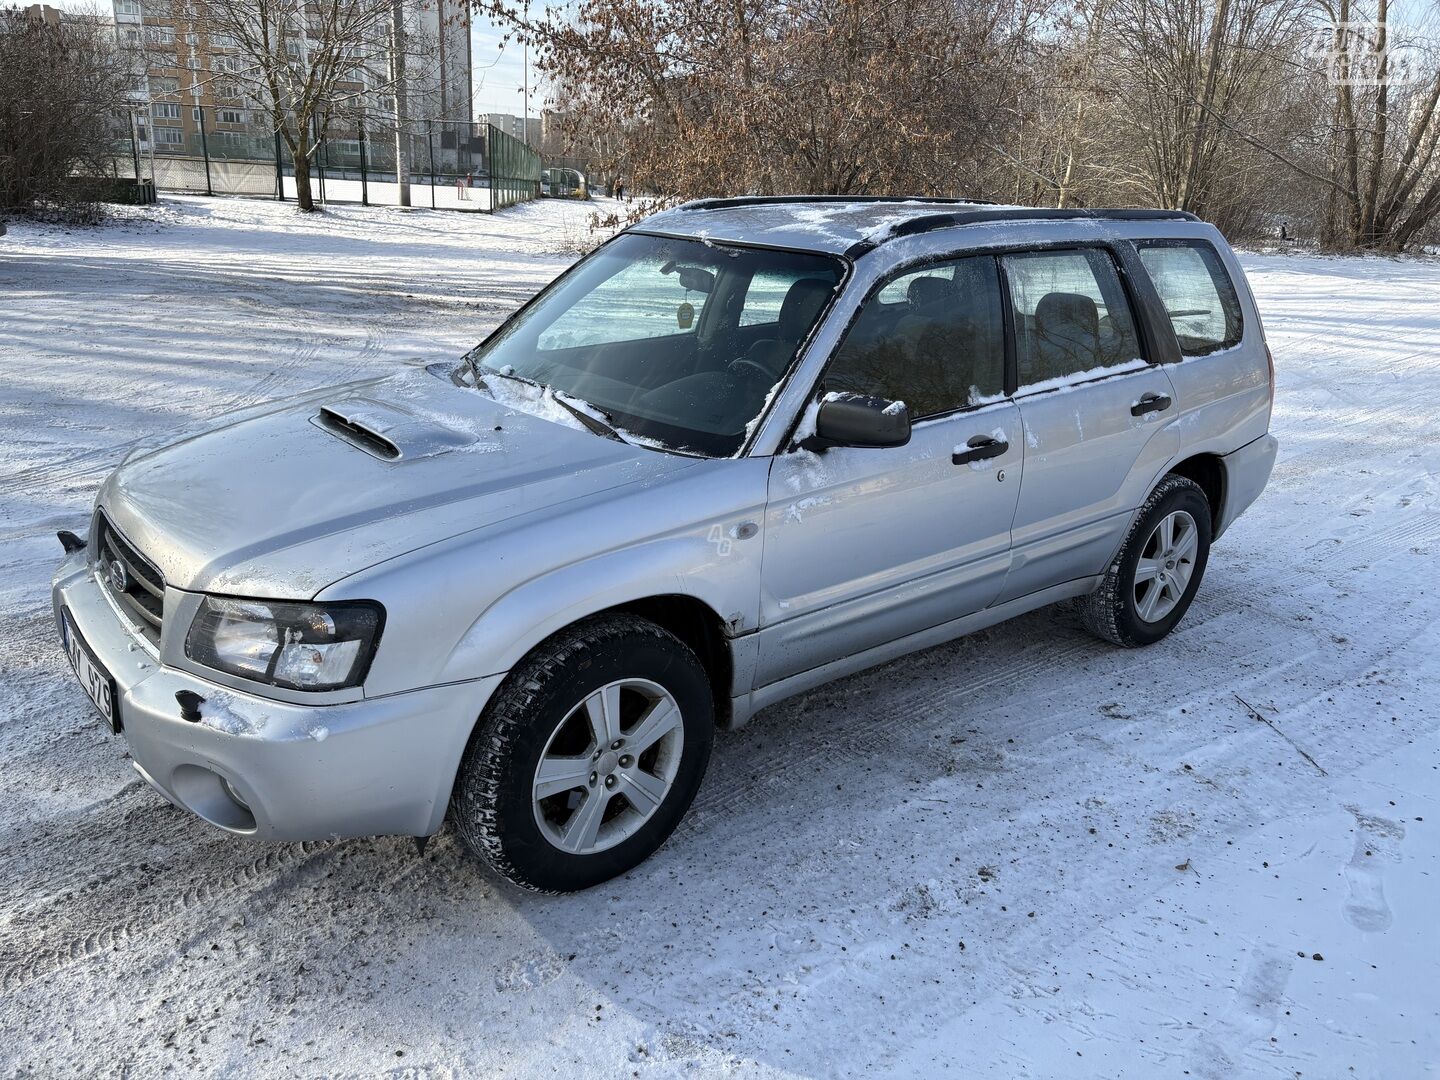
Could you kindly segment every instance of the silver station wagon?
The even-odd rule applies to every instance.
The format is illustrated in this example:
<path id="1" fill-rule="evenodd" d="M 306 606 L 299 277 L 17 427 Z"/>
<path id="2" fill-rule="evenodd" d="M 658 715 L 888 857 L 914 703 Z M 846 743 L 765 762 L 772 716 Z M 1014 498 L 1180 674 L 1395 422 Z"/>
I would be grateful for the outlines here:
<path id="1" fill-rule="evenodd" d="M 430 837 L 448 817 L 468 848 L 510 881 L 542 890 L 580 890 L 630 869 L 658 848 L 685 814 L 705 771 L 714 735 L 791 694 L 1054 602 L 1076 598 L 1094 632 L 1122 647 L 1150 645 L 1174 629 L 1200 586 L 1211 544 L 1260 493 L 1272 469 L 1273 366 L 1253 299 L 1234 256 L 1214 227 L 1174 211 L 1059 211 L 916 199 L 745 198 L 687 203 L 625 231 L 559 277 L 464 358 L 274 402 L 162 449 L 133 453 L 101 487 L 87 537 L 68 532 L 52 595 L 61 638 L 81 682 L 148 782 L 168 800 L 239 836 L 286 840 L 381 834 Z"/>

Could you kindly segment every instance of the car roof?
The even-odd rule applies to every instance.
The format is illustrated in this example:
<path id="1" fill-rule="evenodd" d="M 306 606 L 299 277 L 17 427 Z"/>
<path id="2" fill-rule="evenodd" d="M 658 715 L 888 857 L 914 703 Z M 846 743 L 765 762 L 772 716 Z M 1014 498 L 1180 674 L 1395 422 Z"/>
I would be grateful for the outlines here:
<path id="1" fill-rule="evenodd" d="M 1182 211 L 1147 209 L 1054 209 L 924 197 L 778 196 L 698 200 L 655 214 L 632 229 L 637 232 L 723 242 L 728 241 L 857 256 L 891 240 L 935 229 L 975 224 L 1055 220 L 1196 221 L 1196 216 Z"/>

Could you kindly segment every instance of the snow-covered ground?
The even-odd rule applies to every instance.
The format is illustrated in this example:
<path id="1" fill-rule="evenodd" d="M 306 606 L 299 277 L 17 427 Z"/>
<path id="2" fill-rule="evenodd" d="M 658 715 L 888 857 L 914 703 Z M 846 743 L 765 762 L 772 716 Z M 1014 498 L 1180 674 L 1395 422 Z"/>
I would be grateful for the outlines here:
<path id="1" fill-rule="evenodd" d="M 723 736 L 690 819 L 661 853 L 626 878 L 577 897 L 540 898 L 493 883 L 443 834 L 420 859 L 406 839 L 256 846 L 215 832 L 150 792 L 98 724 L 56 645 L 47 591 L 57 528 L 82 526 L 96 485 L 129 446 L 237 407 L 468 346 L 566 263 L 589 210 L 550 202 L 491 216 L 344 207 L 313 220 L 266 201 L 176 199 L 124 226 L 68 232 L 16 224 L 0 246 L 0 1074 L 205 1072 L 238 1075 L 814 1075 L 1409 1077 L 1433 1074 L 1440 1057 L 1440 694 L 1440 262 L 1246 257 L 1278 361 L 1280 460 L 1268 492 L 1215 549 L 1202 593 L 1177 633 L 1149 650 L 1119 651 L 1086 636 L 1068 610 L 1047 610 L 770 708 L 741 734 Z"/>

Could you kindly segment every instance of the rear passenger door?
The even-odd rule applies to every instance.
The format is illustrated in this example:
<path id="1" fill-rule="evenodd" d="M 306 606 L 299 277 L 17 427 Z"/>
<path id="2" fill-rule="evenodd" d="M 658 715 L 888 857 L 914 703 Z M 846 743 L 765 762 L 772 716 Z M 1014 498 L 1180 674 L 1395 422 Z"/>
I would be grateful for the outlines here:
<path id="1" fill-rule="evenodd" d="M 1133 509 L 1143 500 L 1154 478 L 1178 450 L 1178 438 L 1165 421 L 1177 415 L 1173 387 L 1165 369 L 1147 355 L 1134 306 L 1113 253 L 1103 245 L 1021 252 L 1002 255 L 1015 351 L 1015 391 L 1025 438 L 1024 474 L 1012 531 L 1012 564 L 1000 602 L 1102 571 L 1122 539 Z"/>

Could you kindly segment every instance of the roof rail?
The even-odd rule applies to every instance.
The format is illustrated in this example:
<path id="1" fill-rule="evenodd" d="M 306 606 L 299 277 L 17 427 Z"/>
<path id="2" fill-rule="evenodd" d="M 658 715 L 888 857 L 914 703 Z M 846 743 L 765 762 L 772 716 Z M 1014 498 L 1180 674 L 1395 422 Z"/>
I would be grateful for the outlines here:
<path id="1" fill-rule="evenodd" d="M 848 195 L 781 195 L 777 196 L 750 196 L 698 199 L 681 204 L 677 209 L 689 211 L 724 209 L 749 206 L 807 203 L 832 203 L 893 204 L 916 203 L 923 204 L 991 206 L 998 205 L 989 200 L 934 197 L 913 195 L 904 196 Z"/>
<path id="2" fill-rule="evenodd" d="M 855 258 L 873 249 L 883 242 L 947 228 L 986 223 L 1058 220 L 1137 221 L 1201 221 L 1196 215 L 1186 211 L 1149 208 L 1082 208 L 1078 209 L 1034 208 L 992 206 L 971 211 L 921 215 L 885 228 L 851 246 L 845 253 L 849 258 Z"/>

